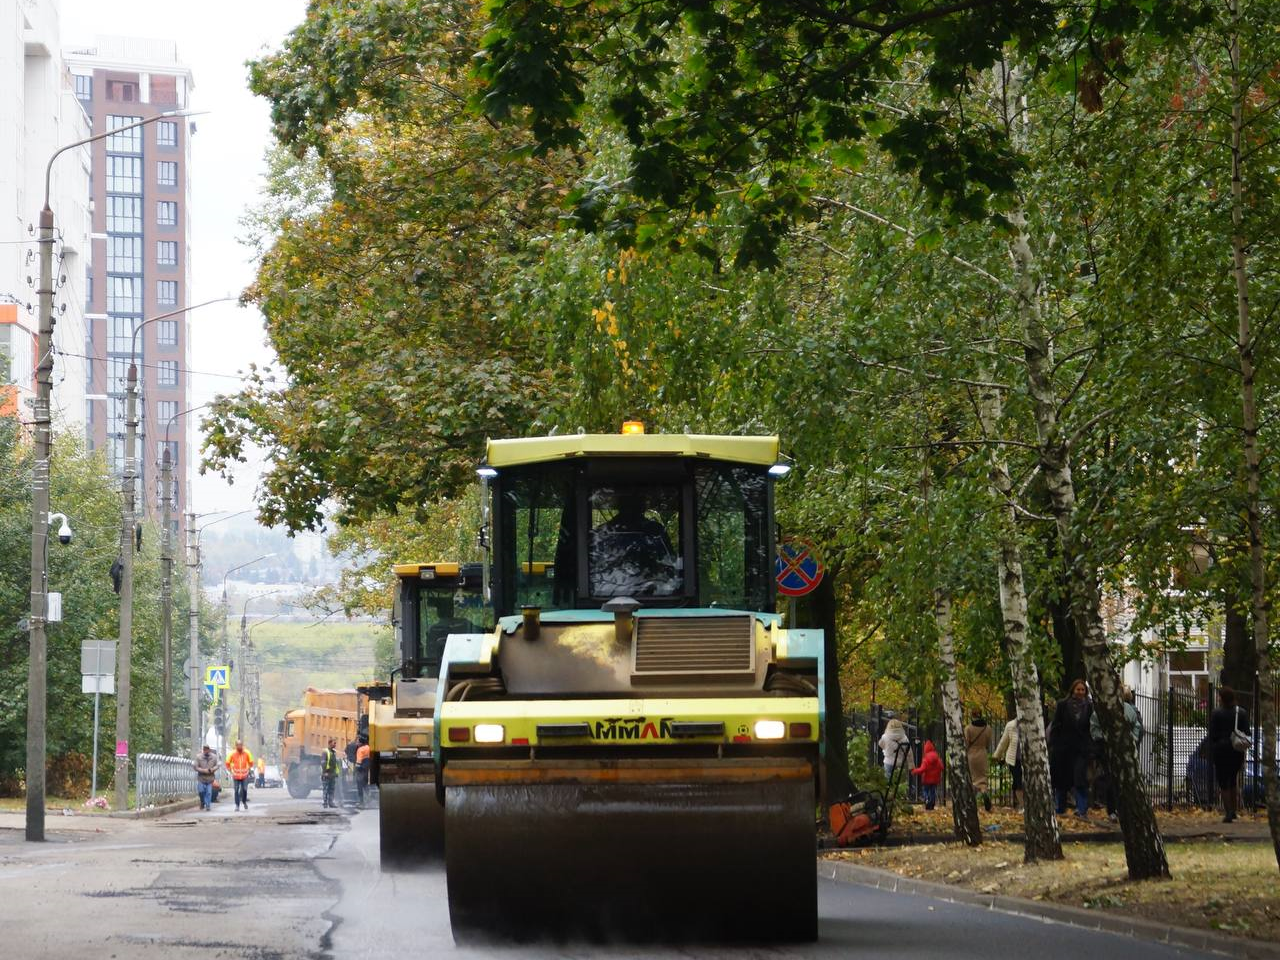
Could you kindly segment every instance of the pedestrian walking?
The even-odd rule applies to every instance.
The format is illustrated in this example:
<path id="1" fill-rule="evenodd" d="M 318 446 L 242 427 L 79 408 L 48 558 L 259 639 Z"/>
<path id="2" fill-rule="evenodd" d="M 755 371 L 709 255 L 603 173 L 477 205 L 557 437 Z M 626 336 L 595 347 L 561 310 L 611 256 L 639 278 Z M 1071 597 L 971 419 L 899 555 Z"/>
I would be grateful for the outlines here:
<path id="1" fill-rule="evenodd" d="M 1093 709 L 1085 682 L 1078 679 L 1072 683 L 1069 696 L 1057 703 L 1051 728 L 1049 747 L 1051 780 L 1055 791 L 1056 811 L 1059 815 L 1065 814 L 1069 792 L 1075 793 L 1075 816 L 1088 820 L 1088 766 L 1091 749 L 1090 724 Z"/>
<path id="2" fill-rule="evenodd" d="M 1020 794 L 1023 788 L 1022 780 L 1021 747 L 1018 730 L 1018 721 L 1016 716 L 1007 722 L 994 751 L 994 758 L 999 762 L 1003 763 L 1010 769 L 1012 777 L 1011 804 L 1015 811 L 1021 809 L 1021 799 Z"/>
<path id="3" fill-rule="evenodd" d="M 886 727 L 878 742 L 883 758 L 883 767 L 886 779 L 891 781 L 896 767 L 906 764 L 910 748 L 910 741 L 908 733 L 902 721 L 896 718 L 892 718 L 887 721 Z"/>
<path id="4" fill-rule="evenodd" d="M 256 773 L 256 784 L 257 788 L 261 789 L 265 787 L 265 757 L 260 756 L 257 760 Z"/>
<path id="5" fill-rule="evenodd" d="M 926 810 L 933 810 L 937 802 L 937 789 L 942 780 L 943 768 L 943 763 L 931 740 L 925 740 L 923 746 L 923 751 L 920 765 L 913 769 L 911 773 L 919 776 Z"/>
<path id="6" fill-rule="evenodd" d="M 322 788 L 322 807 L 327 808 L 337 807 L 334 801 L 334 790 L 339 772 L 340 762 L 336 746 L 336 738 L 329 738 L 327 747 L 322 756 L 321 772 Z"/>
<path id="7" fill-rule="evenodd" d="M 247 811 L 248 803 L 248 787 L 253 767 L 253 759 L 251 753 L 244 749 L 242 740 L 236 739 L 235 744 L 235 749 L 227 759 L 226 766 L 233 779 L 235 802 L 235 809 L 239 811 L 242 805 Z"/>
<path id="8" fill-rule="evenodd" d="M 1111 822 L 1117 820 L 1117 811 L 1118 792 L 1111 758 L 1108 753 L 1098 713 L 1093 711 L 1090 720 L 1090 733 L 1098 769 L 1094 784 L 1095 792 L 1103 797 L 1108 818 Z M 1141 714 L 1135 706 L 1135 692 L 1128 685 L 1122 687 L 1121 696 L 1126 725 L 1137 746 L 1141 744 L 1145 731 Z"/>
<path id="9" fill-rule="evenodd" d="M 363 808 L 365 801 L 369 771 L 371 750 L 366 736 L 360 736 L 359 745 L 356 752 L 356 781 L 359 806 Z"/>
<path id="10" fill-rule="evenodd" d="M 982 802 L 986 811 L 990 812 L 993 806 L 989 791 L 989 759 L 994 738 L 993 732 L 980 711 L 974 710 L 971 722 L 964 730 L 964 739 L 969 770 L 973 789 Z"/>
<path id="11" fill-rule="evenodd" d="M 1210 719 L 1209 734 L 1215 778 L 1221 793 L 1224 811 L 1224 823 L 1230 823 L 1236 819 L 1239 802 L 1238 789 L 1239 776 L 1250 745 L 1250 720 L 1247 712 L 1237 704 L 1234 691 L 1225 686 L 1219 689 L 1219 707 L 1213 711 Z"/>
<path id="12" fill-rule="evenodd" d="M 197 775 L 197 791 L 202 810 L 211 810 L 213 791 L 213 785 L 215 781 L 218 767 L 218 758 L 209 745 L 205 744 L 201 752 L 196 758 L 193 765 Z"/>

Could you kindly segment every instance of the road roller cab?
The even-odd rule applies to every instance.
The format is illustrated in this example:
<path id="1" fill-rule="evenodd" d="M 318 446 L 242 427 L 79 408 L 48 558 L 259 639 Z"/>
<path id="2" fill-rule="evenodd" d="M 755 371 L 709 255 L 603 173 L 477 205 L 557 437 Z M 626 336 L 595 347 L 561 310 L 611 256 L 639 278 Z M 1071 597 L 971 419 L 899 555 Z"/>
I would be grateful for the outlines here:
<path id="1" fill-rule="evenodd" d="M 370 749 L 370 781 L 378 787 L 381 863 L 386 868 L 402 867 L 443 855 L 443 812 L 436 795 L 433 732 L 438 675 L 448 633 L 481 630 L 493 623 L 482 596 L 483 571 L 479 563 L 441 563 L 398 563 L 393 569 L 396 579 L 393 621 L 401 663 L 378 697 L 371 696 L 368 729 Z"/>
<path id="2" fill-rule="evenodd" d="M 491 545 L 491 593 L 498 618 L 496 630 L 451 633 L 445 647 L 436 712 L 437 783 L 447 810 L 446 857 L 454 935 L 585 936 L 594 938 L 800 940 L 816 937 L 815 807 L 822 746 L 822 632 L 786 628 L 774 610 L 773 478 L 779 470 L 777 438 L 620 434 L 491 441 L 481 473 L 487 489 L 485 542 Z"/>

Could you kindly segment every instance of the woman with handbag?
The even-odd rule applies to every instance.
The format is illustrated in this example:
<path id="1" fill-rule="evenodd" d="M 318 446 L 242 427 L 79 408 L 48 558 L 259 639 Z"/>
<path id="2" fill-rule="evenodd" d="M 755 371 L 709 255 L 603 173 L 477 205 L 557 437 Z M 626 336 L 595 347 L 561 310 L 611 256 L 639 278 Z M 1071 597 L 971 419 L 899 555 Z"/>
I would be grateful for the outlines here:
<path id="1" fill-rule="evenodd" d="M 1249 731 L 1250 727 L 1248 713 L 1237 705 L 1234 691 L 1224 686 L 1219 691 L 1219 706 L 1211 715 L 1209 726 L 1209 736 L 1216 782 L 1220 790 L 1225 814 L 1223 823 L 1230 823 L 1236 819 L 1238 804 L 1238 777 L 1250 744 Z"/>

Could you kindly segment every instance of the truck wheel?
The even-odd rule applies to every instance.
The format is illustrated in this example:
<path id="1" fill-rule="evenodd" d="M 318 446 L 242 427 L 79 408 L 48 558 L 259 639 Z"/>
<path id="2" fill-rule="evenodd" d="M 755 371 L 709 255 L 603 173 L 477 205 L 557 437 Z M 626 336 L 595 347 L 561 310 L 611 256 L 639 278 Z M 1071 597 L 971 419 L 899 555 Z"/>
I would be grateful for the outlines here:
<path id="1" fill-rule="evenodd" d="M 289 795 L 296 799 L 307 799 L 312 789 L 307 782 L 306 773 L 296 765 L 289 768 L 286 782 Z"/>

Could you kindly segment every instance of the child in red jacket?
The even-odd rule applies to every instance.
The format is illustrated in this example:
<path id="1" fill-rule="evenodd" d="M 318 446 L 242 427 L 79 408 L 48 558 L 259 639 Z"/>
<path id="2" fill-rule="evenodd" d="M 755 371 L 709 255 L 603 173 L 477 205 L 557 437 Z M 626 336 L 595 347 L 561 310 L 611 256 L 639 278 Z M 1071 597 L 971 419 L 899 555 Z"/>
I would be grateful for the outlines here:
<path id="1" fill-rule="evenodd" d="M 922 759 L 920 765 L 912 770 L 911 774 L 920 776 L 922 791 L 925 801 L 925 810 L 933 810 L 937 801 L 937 789 L 942 780 L 943 768 L 943 763 L 931 740 L 926 740 L 923 745 Z"/>

